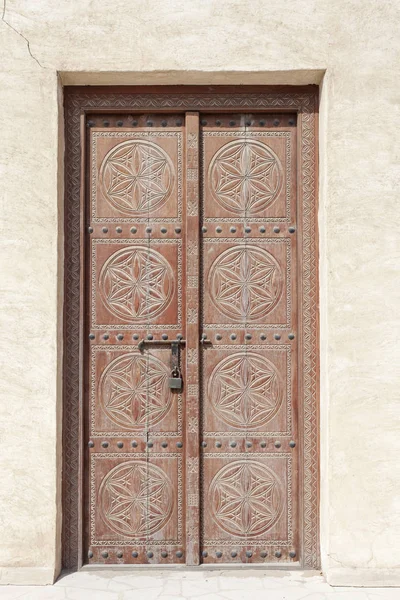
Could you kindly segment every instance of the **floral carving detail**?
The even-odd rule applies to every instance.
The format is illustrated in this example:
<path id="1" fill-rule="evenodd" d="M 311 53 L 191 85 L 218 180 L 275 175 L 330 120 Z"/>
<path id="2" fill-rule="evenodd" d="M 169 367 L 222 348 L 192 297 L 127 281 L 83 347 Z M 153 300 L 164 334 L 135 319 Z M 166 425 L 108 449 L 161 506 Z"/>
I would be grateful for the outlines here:
<path id="1" fill-rule="evenodd" d="M 133 353 L 116 358 L 105 370 L 100 381 L 100 400 L 103 409 L 111 421 L 125 428 L 141 428 L 156 424 L 163 419 L 171 407 L 172 401 L 172 396 L 168 386 L 168 380 L 169 372 L 166 366 L 158 359 L 152 356 Z"/>
<path id="2" fill-rule="evenodd" d="M 209 494 L 209 502 L 214 520 L 225 532 L 233 535 L 253 537 L 262 534 L 271 529 L 281 515 L 283 504 L 283 497 L 280 485 L 275 474 L 262 463 L 252 460 L 239 460 L 224 466 L 215 476 L 211 484 Z"/>
<path id="3" fill-rule="evenodd" d="M 248 216 L 257 214 L 269 207 L 277 197 L 282 187 L 283 179 L 280 161 L 271 149 L 263 143 L 253 140 L 235 140 L 224 145 L 216 154 L 210 164 L 209 177 L 210 187 L 216 200 L 222 207 L 231 212 L 243 214 Z"/>
<path id="4" fill-rule="evenodd" d="M 282 385 L 277 371 L 274 365 L 261 355 L 247 352 L 240 352 L 224 359 L 216 366 L 209 380 L 208 395 L 213 409 L 217 416 L 228 425 L 236 427 L 258 427 L 270 421 L 280 408 L 282 400 Z"/>
<path id="5" fill-rule="evenodd" d="M 112 469 L 102 482 L 99 493 L 101 512 L 104 521 L 113 531 L 128 536 L 144 536 L 160 530 L 167 522 L 171 515 L 173 507 L 173 490 L 171 482 L 165 472 L 157 466 L 142 461 L 130 461 Z"/>
<path id="6" fill-rule="evenodd" d="M 174 291 L 174 278 L 171 266 L 161 254 L 143 246 L 136 246 L 132 248 L 125 248 L 114 253 L 105 263 L 101 271 L 99 281 L 101 296 L 105 305 L 112 314 L 123 319 L 138 323 L 143 323 L 163 312 L 170 302 Z"/>
<path id="7" fill-rule="evenodd" d="M 218 310 L 228 317 L 236 320 L 247 321 L 255 321 L 264 317 L 275 307 L 281 296 L 283 285 L 282 270 L 275 258 L 265 250 L 255 246 L 232 247 L 217 257 L 210 269 L 209 276 L 211 298 Z"/>
<path id="8" fill-rule="evenodd" d="M 103 193 L 105 197 L 115 208 L 124 213 L 137 216 L 144 216 L 162 206 L 168 199 L 173 188 L 174 180 L 174 169 L 171 161 L 163 149 L 155 143 L 145 140 L 130 140 L 117 145 L 107 154 L 100 168 L 100 180 Z"/>

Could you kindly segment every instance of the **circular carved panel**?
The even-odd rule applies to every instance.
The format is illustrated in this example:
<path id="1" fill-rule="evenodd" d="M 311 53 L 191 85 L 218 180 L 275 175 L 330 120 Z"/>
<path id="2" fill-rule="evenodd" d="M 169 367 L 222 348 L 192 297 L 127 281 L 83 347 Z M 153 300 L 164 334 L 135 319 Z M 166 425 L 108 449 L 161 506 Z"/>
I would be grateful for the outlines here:
<path id="1" fill-rule="evenodd" d="M 240 352 L 224 359 L 215 367 L 210 378 L 208 386 L 208 395 L 213 409 L 217 416 L 225 423 L 238 428 L 247 427 L 258 427 L 269 422 L 280 408 L 282 400 L 282 386 L 279 375 L 274 365 L 263 356 L 250 352 Z"/>
<path id="2" fill-rule="evenodd" d="M 226 316 L 235 320 L 248 321 L 255 321 L 264 317 L 275 307 L 281 296 L 283 287 L 283 279 L 282 270 L 276 259 L 268 251 L 252 245 L 230 248 L 217 257 L 211 267 L 209 274 L 210 296 L 216 308 Z"/>
<path id="3" fill-rule="evenodd" d="M 174 182 L 174 168 L 171 160 L 164 150 L 155 143 L 145 140 L 131 140 L 119 144 L 108 153 L 104 159 L 100 169 L 100 181 L 102 192 L 109 203 L 121 212 L 136 216 L 145 216 L 149 213 L 161 207 L 168 199 L 172 191 Z"/>
<path id="4" fill-rule="evenodd" d="M 132 248 L 125 248 L 113 253 L 104 264 L 100 273 L 99 282 L 101 296 L 106 307 L 114 315 L 120 318 L 137 323 L 144 323 L 162 313 L 170 303 L 174 290 L 174 276 L 171 266 L 160 253 L 144 246 L 136 246 Z"/>
<path id="5" fill-rule="evenodd" d="M 139 461 L 130 461 L 115 467 L 107 474 L 102 483 L 99 492 L 99 501 L 101 514 L 104 521 L 109 528 L 117 533 L 132 537 L 148 535 L 160 530 L 167 522 L 171 515 L 173 507 L 173 488 L 170 480 L 163 470 L 152 464 Z"/>
<path id="6" fill-rule="evenodd" d="M 219 470 L 212 481 L 209 492 L 209 503 L 212 515 L 219 527 L 227 533 L 236 536 L 246 536 L 251 537 L 260 535 L 271 529 L 281 515 L 283 504 L 283 496 L 280 484 L 275 474 L 261 463 L 254 460 L 239 460 L 225 466 Z"/>
<path id="7" fill-rule="evenodd" d="M 100 382 L 100 400 L 102 408 L 110 420 L 120 426 L 127 428 L 138 428 L 153 425 L 161 421 L 171 408 L 172 400 L 172 395 L 168 385 L 169 372 L 165 364 L 157 358 L 150 355 L 132 354 L 120 356 L 110 363 L 103 373 Z"/>
<path id="8" fill-rule="evenodd" d="M 253 140 L 235 140 L 224 145 L 215 155 L 210 163 L 209 174 L 209 185 L 216 200 L 220 206 L 232 212 L 244 214 L 248 216 L 257 214 L 269 207 L 277 197 L 282 187 L 283 179 L 281 163 L 273 151 L 263 143 Z"/>

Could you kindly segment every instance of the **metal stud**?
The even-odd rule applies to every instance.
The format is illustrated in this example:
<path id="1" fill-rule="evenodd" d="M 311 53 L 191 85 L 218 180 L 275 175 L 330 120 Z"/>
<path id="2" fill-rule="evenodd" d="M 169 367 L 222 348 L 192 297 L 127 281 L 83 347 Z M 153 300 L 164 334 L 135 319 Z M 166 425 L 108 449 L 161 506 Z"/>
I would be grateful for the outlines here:
<path id="1" fill-rule="evenodd" d="M 290 552 L 289 553 L 289 557 L 291 558 L 295 558 L 296 556 L 296 552 L 292 551 Z"/>
<path id="2" fill-rule="evenodd" d="M 123 125 L 123 121 L 119 121 L 121 120 L 117 121 L 117 125 L 118 127 L 122 127 Z"/>
<path id="3" fill-rule="evenodd" d="M 107 227 L 103 227 L 102 230 L 103 233 L 107 233 L 108 232 L 108 228 Z"/>
<path id="4" fill-rule="evenodd" d="M 263 127 L 264 125 L 265 127 L 265 121 L 264 120 L 260 120 L 259 125 Z"/>
<path id="5" fill-rule="evenodd" d="M 246 443 L 246 447 L 248 448 L 252 447 L 252 442 L 248 441 Z"/>
<path id="6" fill-rule="evenodd" d="M 289 446 L 292 448 L 294 448 L 296 445 L 295 441 L 291 440 L 289 443 Z"/>
<path id="7" fill-rule="evenodd" d="M 134 551 L 131 553 L 132 558 L 137 558 L 138 556 L 138 552 Z"/>
<path id="8" fill-rule="evenodd" d="M 104 334 L 103 337 L 104 340 L 108 340 L 109 338 L 109 334 Z"/>
<path id="9" fill-rule="evenodd" d="M 247 226 L 246 228 L 245 226 L 245 231 L 246 233 L 250 233 L 251 232 L 251 228 Z"/>
<path id="10" fill-rule="evenodd" d="M 182 448 L 183 446 L 183 442 L 180 441 L 176 443 L 177 448 Z"/>
<path id="11" fill-rule="evenodd" d="M 88 552 L 88 557 L 89 559 L 93 558 L 93 552 L 91 551 Z"/>
<path id="12" fill-rule="evenodd" d="M 231 341 L 232 340 L 236 340 L 237 339 L 237 335 L 234 333 L 233 332 L 230 336 Z"/>
<path id="13" fill-rule="evenodd" d="M 103 448 L 107 448 L 109 445 L 109 444 L 107 441 L 103 441 L 101 445 L 102 445 Z"/>
<path id="14" fill-rule="evenodd" d="M 119 448 L 123 448 L 124 445 L 123 442 L 119 441 L 118 443 L 117 441 L 117 447 Z"/>
<path id="15" fill-rule="evenodd" d="M 235 121 L 231 120 L 229 123 L 229 125 L 233 127 L 234 125 L 235 127 Z"/>
<path id="16" fill-rule="evenodd" d="M 216 232 L 219 233 L 221 233 L 222 232 L 222 228 L 219 226 L 216 227 Z"/>
<path id="17" fill-rule="evenodd" d="M 151 127 L 153 126 L 153 122 L 151 121 L 147 121 L 146 126 Z"/>
<path id="18" fill-rule="evenodd" d="M 110 122 L 106 120 L 104 121 L 103 122 L 103 126 L 108 127 L 110 123 L 108 123 Z"/>
<path id="19" fill-rule="evenodd" d="M 282 554 L 280 551 L 276 551 L 275 553 L 275 557 L 277 558 L 281 558 Z"/>
<path id="20" fill-rule="evenodd" d="M 138 445 L 137 441 L 133 440 L 135 441 L 132 441 L 131 446 L 134 448 L 136 448 Z"/>
<path id="21" fill-rule="evenodd" d="M 266 228 L 263 226 L 262 225 L 259 229 L 260 233 L 264 233 L 266 232 Z"/>
<path id="22" fill-rule="evenodd" d="M 106 559 L 109 556 L 107 551 L 102 551 L 101 554 L 102 557 Z"/>
<path id="23" fill-rule="evenodd" d="M 182 126 L 182 122 L 181 120 L 177 120 L 176 122 L 176 126 L 178 126 L 178 127 Z"/>
<path id="24" fill-rule="evenodd" d="M 161 229 L 161 233 L 163 233 L 163 234 L 167 233 L 167 228 L 163 227 Z"/>
<path id="25" fill-rule="evenodd" d="M 147 557 L 151 559 L 152 557 L 153 559 L 154 553 L 150 551 L 148 552 L 147 553 Z"/>
<path id="26" fill-rule="evenodd" d="M 273 229 L 274 233 L 280 233 L 280 228 L 277 226 L 276 225 Z"/>
<path id="27" fill-rule="evenodd" d="M 202 557 L 205 558 L 209 557 L 208 556 L 208 552 L 207 551 L 203 551 L 202 553 Z"/>
<path id="28" fill-rule="evenodd" d="M 266 551 L 262 551 L 261 553 L 260 551 L 260 557 L 262 558 L 266 558 L 268 554 Z"/>
<path id="29" fill-rule="evenodd" d="M 93 233 L 93 227 L 88 227 L 88 233 L 91 233 L 89 234 Z"/>
<path id="30" fill-rule="evenodd" d="M 130 230 L 132 234 L 133 234 L 137 233 L 137 229 L 136 227 L 132 227 Z"/>
<path id="31" fill-rule="evenodd" d="M 215 445 L 217 448 L 221 448 L 222 447 L 222 443 L 219 441 L 218 440 L 215 444 Z"/>
<path id="32" fill-rule="evenodd" d="M 221 121 L 220 120 L 216 120 L 215 124 L 217 125 L 215 126 L 220 126 L 221 125 Z"/>
<path id="33" fill-rule="evenodd" d="M 236 233 L 237 230 L 236 227 L 232 227 L 234 226 L 230 227 L 230 232 L 232 233 Z"/>
<path id="34" fill-rule="evenodd" d="M 146 229 L 146 233 L 151 233 L 152 232 L 152 228 L 151 227 L 147 227 Z"/>
<path id="35" fill-rule="evenodd" d="M 203 226 L 202 228 L 202 232 L 205 233 L 207 232 L 207 227 Z"/>
<path id="36" fill-rule="evenodd" d="M 237 552 L 236 551 L 232 551 L 231 553 L 231 557 L 234 558 L 238 557 L 237 556 Z"/>
<path id="37" fill-rule="evenodd" d="M 216 340 L 220 341 L 222 339 L 222 335 L 221 334 L 217 334 L 216 336 Z"/>
<path id="38" fill-rule="evenodd" d="M 246 551 L 246 556 L 247 558 L 251 558 L 253 554 L 251 551 Z"/>
<path id="39" fill-rule="evenodd" d="M 275 340 L 279 340 L 281 339 L 281 335 L 279 334 L 274 334 L 274 338 Z"/>
<path id="40" fill-rule="evenodd" d="M 164 442 L 163 441 L 161 445 L 163 448 L 167 448 L 168 447 L 168 443 L 165 441 Z"/>
<path id="41" fill-rule="evenodd" d="M 292 226 L 288 228 L 289 233 L 294 233 L 296 231 L 295 227 Z"/>
<path id="42" fill-rule="evenodd" d="M 164 341 L 167 340 L 168 340 L 168 335 L 164 333 L 165 334 L 161 334 L 163 335 L 161 336 Z"/>
<path id="43" fill-rule="evenodd" d="M 134 340 L 138 340 L 139 339 L 139 335 L 138 334 L 134 334 L 133 337 Z"/>
<path id="44" fill-rule="evenodd" d="M 235 448 L 237 446 L 237 442 L 235 441 L 231 441 L 230 443 L 230 447 Z"/>
<path id="45" fill-rule="evenodd" d="M 181 229 L 180 227 L 176 227 L 175 229 L 175 233 L 177 233 L 177 234 L 181 233 Z"/>
<path id="46" fill-rule="evenodd" d="M 247 120 L 245 124 L 247 126 L 251 126 L 251 121 L 249 120 Z"/>
<path id="47" fill-rule="evenodd" d="M 261 334 L 260 337 L 261 340 L 265 341 L 267 338 L 266 334 Z"/>
<path id="48" fill-rule="evenodd" d="M 222 556 L 222 552 L 221 551 L 217 551 L 216 553 L 216 557 L 219 558 L 223 557 Z"/>
<path id="49" fill-rule="evenodd" d="M 176 557 L 178 558 L 182 558 L 183 556 L 183 552 L 181 551 L 177 551 L 176 553 Z"/>
<path id="50" fill-rule="evenodd" d="M 280 448 L 281 446 L 281 442 L 279 441 L 275 441 L 274 445 L 276 448 Z"/>
<path id="51" fill-rule="evenodd" d="M 264 448 L 265 448 L 267 444 L 266 443 L 265 441 L 262 441 L 260 444 L 261 447 Z"/>
<path id="52" fill-rule="evenodd" d="M 292 333 L 291 332 L 288 336 L 289 340 L 293 340 L 295 337 L 296 336 Z"/>
<path id="53" fill-rule="evenodd" d="M 278 126 L 280 122 L 278 119 L 276 119 L 273 121 L 273 125 L 275 126 Z"/>
<path id="54" fill-rule="evenodd" d="M 202 444 L 201 444 L 203 448 L 207 447 L 207 442 L 203 441 L 202 440 Z"/>
<path id="55" fill-rule="evenodd" d="M 288 125 L 293 126 L 295 123 L 294 119 L 289 119 L 288 124 Z"/>
<path id="56" fill-rule="evenodd" d="M 153 442 L 149 441 L 148 443 L 147 441 L 147 446 L 148 448 L 152 448 L 154 446 Z"/>
<path id="57" fill-rule="evenodd" d="M 95 122 L 90 120 L 87 122 L 87 126 L 89 127 L 93 127 L 95 124 Z"/>
<path id="58" fill-rule="evenodd" d="M 161 554 L 162 558 L 167 558 L 168 554 L 168 552 L 164 551 L 162 551 Z"/>
<path id="59" fill-rule="evenodd" d="M 95 338 L 95 334 L 91 333 L 89 335 L 89 339 L 92 340 L 96 339 Z"/>
<path id="60" fill-rule="evenodd" d="M 88 447 L 91 448 L 95 447 L 94 446 L 94 442 L 93 441 L 89 441 L 88 443 Z"/>
<path id="61" fill-rule="evenodd" d="M 118 340 L 121 341 L 124 339 L 124 335 L 122 334 L 118 334 L 117 337 Z"/>
<path id="62" fill-rule="evenodd" d="M 203 119 L 201 121 L 201 125 L 204 126 L 206 126 L 207 125 L 207 121 Z"/>
<path id="63" fill-rule="evenodd" d="M 183 335 L 181 334 L 177 334 L 176 338 L 179 340 L 182 340 L 183 339 Z"/>
<path id="64" fill-rule="evenodd" d="M 116 230 L 117 233 L 122 233 L 122 228 L 121 227 L 117 227 Z"/>
<path id="65" fill-rule="evenodd" d="M 153 340 L 153 335 L 152 334 L 148 334 L 147 337 L 148 340 Z"/>
<path id="66" fill-rule="evenodd" d="M 137 120 L 133 120 L 132 122 L 132 126 L 135 127 L 138 125 L 138 121 Z"/>
<path id="67" fill-rule="evenodd" d="M 164 127 L 168 126 L 167 125 L 167 121 L 163 120 L 162 122 L 161 120 L 161 125 Z"/>
<path id="68" fill-rule="evenodd" d="M 252 335 L 248 333 L 245 335 L 245 339 L 247 340 L 251 340 L 252 339 Z"/>
<path id="69" fill-rule="evenodd" d="M 119 558 L 123 558 L 123 553 L 122 551 L 118 551 L 117 553 L 117 557 Z"/>

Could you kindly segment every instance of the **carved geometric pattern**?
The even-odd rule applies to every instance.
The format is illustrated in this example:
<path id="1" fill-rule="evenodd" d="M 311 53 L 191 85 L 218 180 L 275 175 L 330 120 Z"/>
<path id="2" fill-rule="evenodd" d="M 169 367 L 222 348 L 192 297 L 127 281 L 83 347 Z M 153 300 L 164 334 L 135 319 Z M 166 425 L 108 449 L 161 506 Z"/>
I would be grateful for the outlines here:
<path id="1" fill-rule="evenodd" d="M 218 417 L 227 424 L 236 427 L 258 427 L 269 422 L 279 409 L 282 401 L 282 388 L 278 372 L 272 363 L 262 356 L 253 352 L 240 352 L 226 358 L 216 366 L 209 380 L 208 394 L 213 409 Z"/>
<path id="2" fill-rule="evenodd" d="M 136 246 L 134 249 L 126 248 L 113 253 L 102 267 L 99 280 L 100 291 L 104 304 L 111 313 L 123 319 L 138 323 L 143 323 L 163 312 L 170 302 L 174 291 L 175 284 L 173 272 L 171 266 L 160 253 L 144 246 Z"/>
<path id="3" fill-rule="evenodd" d="M 166 524 L 171 515 L 173 507 L 173 490 L 171 482 L 165 472 L 155 465 L 143 461 L 130 461 L 113 468 L 104 479 L 99 490 L 99 501 L 101 513 L 104 521 L 113 531 L 128 536 L 144 536 L 159 530 Z"/>
<path id="4" fill-rule="evenodd" d="M 144 216 L 158 208 L 167 201 L 173 188 L 174 178 L 174 169 L 171 161 L 163 149 L 154 143 L 144 140 L 131 140 L 119 144 L 108 153 L 101 166 L 100 173 L 100 181 L 105 198 L 116 208 L 121 212 L 137 216 Z"/>
<path id="5" fill-rule="evenodd" d="M 251 245 L 243 247 L 233 247 L 223 252 L 214 262 L 210 270 L 209 281 L 211 298 L 217 309 L 229 318 L 250 321 L 254 321 L 266 316 L 276 305 L 280 298 L 283 286 L 283 276 L 281 268 L 275 258 L 265 250 Z"/>
<path id="6" fill-rule="evenodd" d="M 248 216 L 256 214 L 264 210 L 273 203 L 278 195 L 283 183 L 282 168 L 279 160 L 272 150 L 262 143 L 252 140 L 236 140 L 225 145 L 216 153 L 210 165 L 209 174 L 210 187 L 216 200 L 223 208 L 236 213 L 244 213 Z"/>
<path id="7" fill-rule="evenodd" d="M 161 421 L 170 409 L 172 402 L 172 395 L 168 386 L 168 380 L 169 372 L 166 366 L 158 359 L 152 356 L 131 353 L 117 358 L 111 362 L 102 375 L 99 386 L 100 392 L 100 401 L 103 409 L 109 418 L 116 424 L 126 428 L 133 428 L 153 425 Z"/>
<path id="8" fill-rule="evenodd" d="M 239 460 L 224 466 L 215 476 L 211 484 L 209 494 L 209 504 L 213 518 L 220 528 L 231 535 L 252 537 L 265 533 L 276 523 L 281 514 L 283 506 L 283 496 L 280 485 L 275 474 L 263 464 L 253 460 Z"/>

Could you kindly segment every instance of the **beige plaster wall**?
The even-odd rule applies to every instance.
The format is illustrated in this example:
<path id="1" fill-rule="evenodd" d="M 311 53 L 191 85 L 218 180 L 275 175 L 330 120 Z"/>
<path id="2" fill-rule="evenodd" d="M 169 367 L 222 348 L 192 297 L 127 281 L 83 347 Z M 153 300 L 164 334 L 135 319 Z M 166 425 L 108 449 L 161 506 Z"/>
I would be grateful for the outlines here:
<path id="1" fill-rule="evenodd" d="M 52 581 L 59 568 L 60 526 L 60 389 L 62 273 L 62 141 L 60 89 L 62 84 L 173 83 L 320 83 L 324 72 L 321 107 L 321 192 L 320 196 L 322 384 L 321 409 L 322 470 L 321 539 L 324 572 L 332 584 L 379 585 L 400 584 L 398 542 L 400 538 L 398 390 L 396 384 L 397 309 L 399 305 L 398 254 L 399 119 L 400 75 L 400 3 L 395 0 L 247 0 L 95 0 L 6 0 L 0 29 L 1 243 L 0 341 L 1 345 L 0 494 L 0 582 L 38 583 Z"/>

